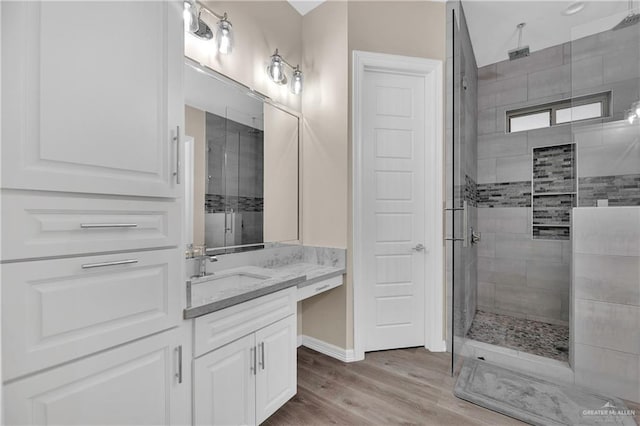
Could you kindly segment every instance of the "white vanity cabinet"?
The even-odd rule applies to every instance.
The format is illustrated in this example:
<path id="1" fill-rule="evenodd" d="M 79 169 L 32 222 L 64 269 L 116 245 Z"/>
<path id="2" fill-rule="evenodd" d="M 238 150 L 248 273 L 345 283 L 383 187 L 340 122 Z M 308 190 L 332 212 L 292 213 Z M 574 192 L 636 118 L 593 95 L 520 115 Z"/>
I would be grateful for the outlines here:
<path id="1" fill-rule="evenodd" d="M 183 340 L 179 329 L 173 329 L 99 354 L 46 371 L 6 385 L 4 389 L 4 424 L 13 425 L 182 425 L 188 423 L 188 389 L 181 379 L 179 346 Z"/>
<path id="2" fill-rule="evenodd" d="M 231 343 L 224 342 L 219 346 L 195 359 L 193 364 L 194 410 L 193 417 L 195 425 L 247 425 L 260 424 L 291 398 L 295 395 L 297 386 L 296 363 L 296 342 L 295 287 L 209 314 L 217 318 L 214 322 L 221 324 L 236 324 L 251 323 L 254 327 L 241 331 L 236 328 Z M 280 309 L 280 319 L 260 322 L 253 321 L 258 317 L 255 313 L 283 298 L 290 301 L 289 310 Z M 212 323 L 205 316 L 194 320 L 204 322 Z M 243 307 L 247 303 L 249 307 Z"/>
<path id="3" fill-rule="evenodd" d="M 50 2 L 25 1 L 21 2 L 2 2 L 2 141 L 2 188 L 165 197 L 178 197 L 176 177 L 180 157 L 177 133 L 179 126 L 181 134 L 184 120 L 184 103 L 182 86 L 183 46 L 182 1 L 110 1 Z"/>
<path id="4" fill-rule="evenodd" d="M 181 163 L 184 116 L 183 69 L 184 56 L 183 1 L 124 1 L 34 1 L 0 2 L 2 114 L 1 178 L 2 218 L 2 302 L 3 418 L 5 424 L 116 425 L 164 425 L 188 423 L 190 380 L 180 381 L 181 352 L 189 338 L 180 326 L 184 304 L 184 257 L 180 199 L 183 191 Z M 187 351 L 184 359 L 190 368 L 191 351 Z"/>

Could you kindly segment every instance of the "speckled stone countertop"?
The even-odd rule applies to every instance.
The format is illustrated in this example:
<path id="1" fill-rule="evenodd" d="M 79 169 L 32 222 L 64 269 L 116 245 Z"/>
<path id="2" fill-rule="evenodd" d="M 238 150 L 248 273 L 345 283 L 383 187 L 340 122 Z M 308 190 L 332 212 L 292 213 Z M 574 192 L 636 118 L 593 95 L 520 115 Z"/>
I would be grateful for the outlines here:
<path id="1" fill-rule="evenodd" d="M 188 302 L 189 307 L 184 310 L 184 319 L 191 319 L 232 306 L 294 286 L 300 288 L 346 273 L 345 268 L 306 263 L 293 263 L 273 268 L 265 268 L 253 266 L 243 266 L 220 271 L 202 278 L 193 278 L 187 282 Z"/>
<path id="2" fill-rule="evenodd" d="M 244 266 L 218 272 L 203 278 L 195 278 L 187 282 L 188 302 L 189 307 L 184 310 L 184 319 L 190 319 L 229 307 L 303 283 L 306 279 L 306 275 L 251 266 Z M 234 281 L 233 276 L 249 277 L 244 282 L 239 279 Z"/>
<path id="3" fill-rule="evenodd" d="M 305 275 L 307 280 L 297 285 L 298 288 L 302 288 L 320 281 L 344 274 L 346 273 L 346 269 L 341 267 L 337 267 L 307 263 L 295 263 L 286 265 L 275 268 L 279 271 L 287 272 L 298 275 Z"/>

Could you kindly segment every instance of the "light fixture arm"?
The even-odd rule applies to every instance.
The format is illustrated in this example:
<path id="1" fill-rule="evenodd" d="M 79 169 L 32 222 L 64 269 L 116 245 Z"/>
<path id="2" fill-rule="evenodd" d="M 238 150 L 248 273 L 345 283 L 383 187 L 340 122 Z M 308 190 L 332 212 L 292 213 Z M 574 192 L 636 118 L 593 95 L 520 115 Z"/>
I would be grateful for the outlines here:
<path id="1" fill-rule="evenodd" d="M 276 56 L 276 55 L 280 58 L 281 62 L 288 66 L 292 71 L 299 70 L 299 65 L 294 66 L 289 63 L 283 56 L 279 54 L 279 51 L 277 47 L 273 55 L 271 56 Z"/>
<path id="2" fill-rule="evenodd" d="M 221 20 L 223 19 L 227 20 L 228 16 L 226 12 L 225 12 L 221 15 L 213 11 L 201 2 L 196 0 L 195 4 L 200 8 L 200 11 L 204 10 L 205 11 L 216 18 Z"/>

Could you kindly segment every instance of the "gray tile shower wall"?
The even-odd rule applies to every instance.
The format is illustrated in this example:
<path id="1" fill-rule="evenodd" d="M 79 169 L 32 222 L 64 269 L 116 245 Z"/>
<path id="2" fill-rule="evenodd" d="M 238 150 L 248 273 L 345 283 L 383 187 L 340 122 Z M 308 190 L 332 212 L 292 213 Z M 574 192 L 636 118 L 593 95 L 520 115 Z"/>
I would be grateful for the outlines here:
<path id="1" fill-rule="evenodd" d="M 573 211 L 574 230 L 573 245 L 573 274 L 575 297 L 573 310 L 574 342 L 574 358 L 575 380 L 577 385 L 588 387 L 631 401 L 640 402 L 640 312 L 640 213 L 640 207 L 615 207 L 611 208 L 578 208 Z"/>
<path id="2" fill-rule="evenodd" d="M 532 240 L 532 179 L 534 175 L 532 156 L 532 148 L 572 142 L 571 126 L 515 133 L 505 133 L 505 111 L 526 106 L 571 97 L 570 63 L 562 45 L 532 53 L 529 57 L 512 62 L 506 61 L 480 68 L 478 86 L 479 123 L 478 152 L 478 225 L 483 237 L 479 245 L 478 272 L 478 308 L 485 311 L 557 324 L 569 324 L 569 242 L 557 240 Z M 539 176 L 546 175 L 544 185 L 551 187 L 555 182 L 554 173 L 558 167 L 562 168 L 563 161 L 547 163 L 548 158 L 542 161 Z"/>
<path id="3" fill-rule="evenodd" d="M 580 194 L 579 203 L 580 207 L 596 207 L 598 199 L 607 199 L 610 206 L 640 206 L 640 174 L 632 174 L 628 175 L 586 177 L 579 179 Z"/>
<path id="4" fill-rule="evenodd" d="M 533 149 L 533 189 L 534 193 L 558 193 L 575 192 L 575 172 L 574 149 L 573 144 L 564 144 Z"/>
<path id="5" fill-rule="evenodd" d="M 622 120 L 624 112 L 632 102 L 640 98 L 640 57 L 639 26 L 617 31 L 609 31 L 532 53 L 529 57 L 513 61 L 504 61 L 478 69 L 478 226 L 484 237 L 479 245 L 478 272 L 478 307 L 486 311 L 558 323 L 567 322 L 569 314 L 569 262 L 571 258 L 571 242 L 555 239 L 567 237 L 568 228 L 539 226 L 532 230 L 532 219 L 549 223 L 568 220 L 565 212 L 552 206 L 545 213 L 533 211 L 523 197 L 536 172 L 532 167 L 532 149 L 539 147 L 576 143 L 578 199 L 580 205 L 594 205 L 597 199 L 609 199 L 610 205 L 639 205 L 640 195 L 637 178 L 640 174 L 640 123 L 631 126 Z M 505 111 L 605 91 L 612 91 L 611 119 L 566 125 L 517 133 L 506 133 Z M 550 172 L 548 181 L 537 183 L 536 192 L 550 191 L 565 192 L 565 182 L 552 173 L 562 168 L 563 160 L 542 166 Z M 534 232 L 545 240 L 531 239 Z M 568 201 L 555 199 L 561 204 Z"/>
<path id="6" fill-rule="evenodd" d="M 478 185 L 478 207 L 531 207 L 531 181 L 522 181 L 520 182 L 508 182 L 481 184 Z"/>
<path id="7" fill-rule="evenodd" d="M 227 208 L 232 208 L 236 211 L 243 212 L 264 212 L 264 199 L 261 197 L 229 196 L 217 194 L 205 194 L 205 213 L 223 213 Z"/>

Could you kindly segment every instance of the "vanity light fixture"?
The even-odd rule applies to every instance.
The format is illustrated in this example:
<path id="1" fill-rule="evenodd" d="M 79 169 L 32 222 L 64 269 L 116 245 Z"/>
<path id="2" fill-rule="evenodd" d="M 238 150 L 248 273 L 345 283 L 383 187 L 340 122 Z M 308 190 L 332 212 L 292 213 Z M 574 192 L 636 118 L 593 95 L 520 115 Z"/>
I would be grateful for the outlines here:
<path id="1" fill-rule="evenodd" d="M 206 12 L 218 19 L 216 26 L 215 42 L 217 50 L 222 54 L 231 54 L 233 47 L 233 36 L 232 25 L 226 12 L 221 15 L 214 12 L 196 0 L 184 0 L 184 10 L 183 14 L 185 22 L 185 29 L 189 31 L 192 35 L 204 40 L 210 40 L 214 38 L 213 30 L 201 19 L 202 10 Z"/>
<path id="2" fill-rule="evenodd" d="M 292 69 L 292 74 L 291 78 L 290 89 L 293 94 L 301 94 L 303 87 L 303 75 L 298 64 L 294 67 L 285 60 L 279 53 L 277 47 L 271 58 L 270 64 L 267 67 L 267 73 L 272 81 L 280 85 L 286 85 L 288 80 L 285 71 L 285 65 Z"/>

